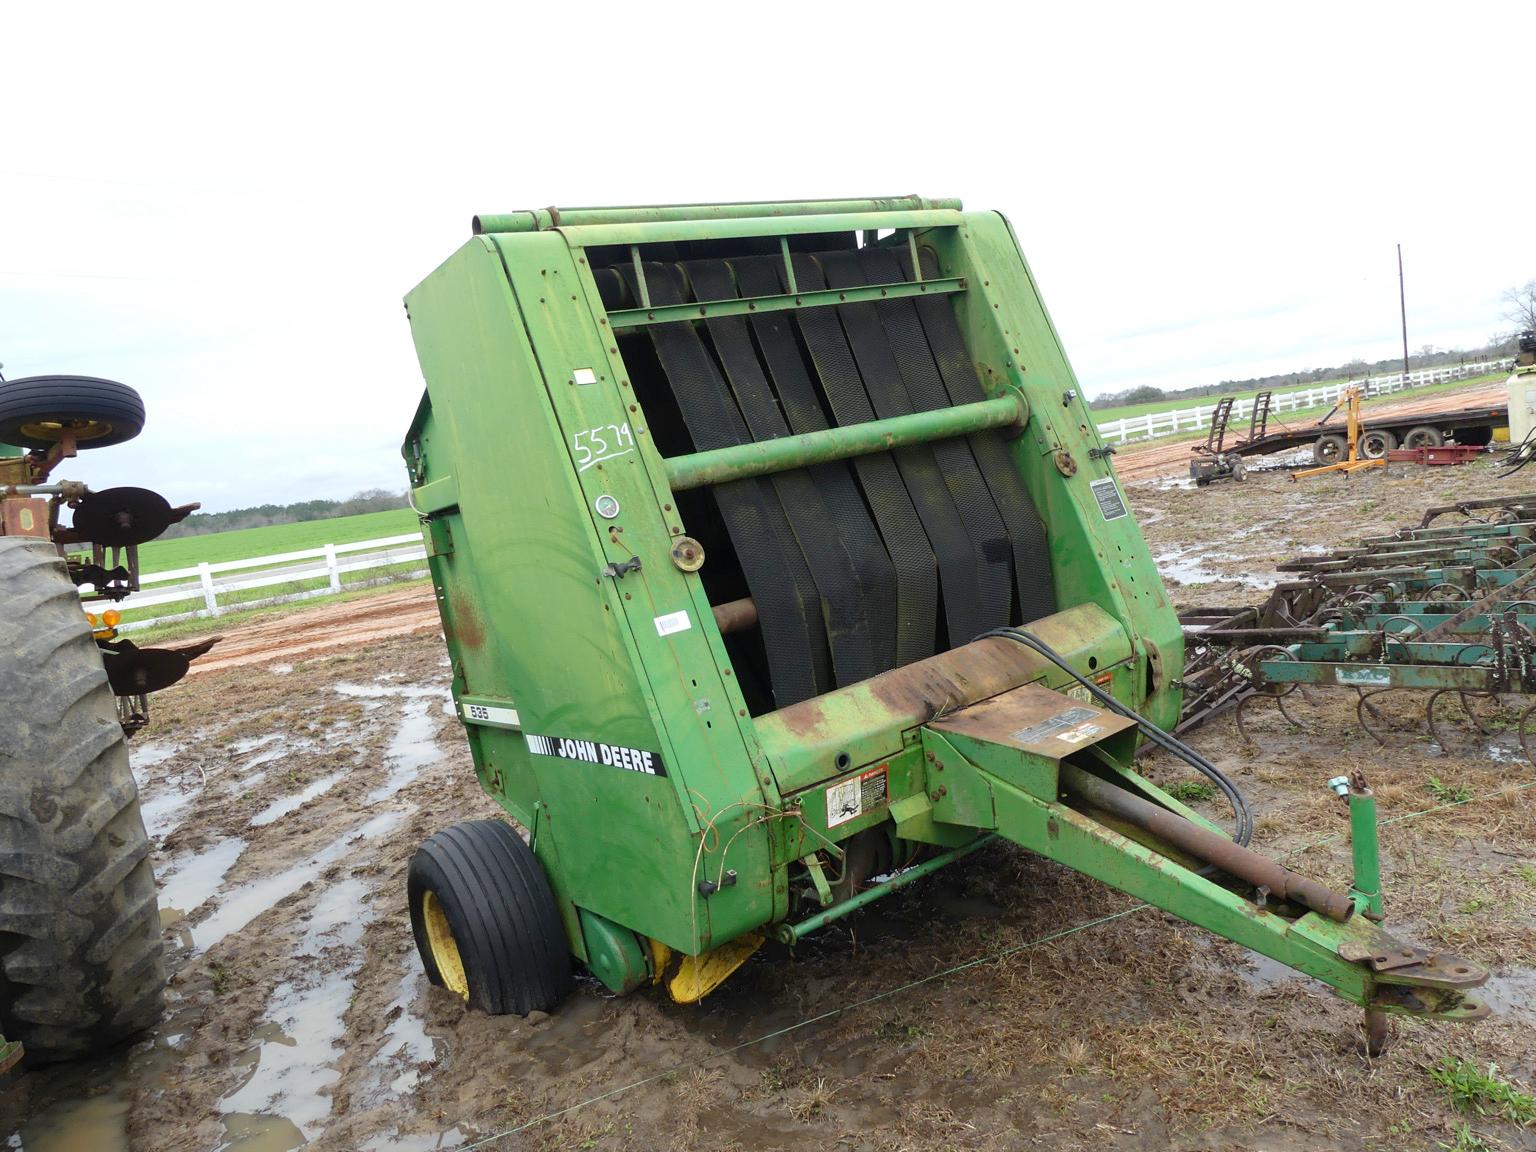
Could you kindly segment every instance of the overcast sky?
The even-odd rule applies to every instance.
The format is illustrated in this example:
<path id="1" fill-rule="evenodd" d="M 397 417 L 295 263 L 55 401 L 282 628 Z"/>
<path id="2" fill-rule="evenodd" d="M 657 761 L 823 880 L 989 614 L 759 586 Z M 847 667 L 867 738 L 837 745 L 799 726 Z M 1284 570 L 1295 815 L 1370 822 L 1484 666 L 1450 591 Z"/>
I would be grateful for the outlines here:
<path id="1" fill-rule="evenodd" d="M 1536 5 L 922 5 L 686 5 L 659 0 L 643 4 L 334 6 L 328 5 L 7 5 L 0 17 L 0 355 L 7 377 L 58 372 L 107 375 L 138 387 L 150 411 L 146 432 L 130 445 L 83 455 L 66 473 L 97 486 L 132 482 L 214 510 L 404 486 L 398 446 L 422 387 L 400 299 L 468 236 L 472 214 L 535 207 L 922 193 L 1006 212 L 1014 223 L 1081 382 L 1091 395 L 1144 383 L 1173 388 L 1394 354 L 1399 342 L 1394 244 L 1404 245 L 1411 345 L 1476 345 L 1500 328 L 1500 291 L 1536 277 L 1536 156 L 1531 145 Z"/>

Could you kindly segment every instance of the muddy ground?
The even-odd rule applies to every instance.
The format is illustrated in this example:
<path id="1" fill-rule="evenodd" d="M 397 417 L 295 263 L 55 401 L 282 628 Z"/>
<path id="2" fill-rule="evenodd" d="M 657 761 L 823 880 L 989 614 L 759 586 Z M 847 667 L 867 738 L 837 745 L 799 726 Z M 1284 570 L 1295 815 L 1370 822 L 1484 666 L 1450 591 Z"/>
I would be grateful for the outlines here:
<path id="1" fill-rule="evenodd" d="M 1459 788 L 1473 800 L 1383 829 L 1388 918 L 1417 942 L 1454 947 L 1491 968 L 1497 1017 L 1472 1026 L 1395 1022 L 1392 1054 L 1375 1062 L 1361 1055 L 1360 1014 L 1314 982 L 1020 850 L 999 844 L 834 926 L 792 954 L 768 946 L 702 1007 L 678 1007 L 649 992 L 619 1001 L 586 980 L 552 1018 L 468 1015 L 453 996 L 427 986 L 412 947 L 404 899 L 404 866 L 418 842 L 446 824 L 495 812 L 478 791 L 458 724 L 447 712 L 447 662 L 439 633 L 406 631 L 347 648 L 241 648 L 251 662 L 210 668 L 159 697 L 155 725 L 133 747 L 161 883 L 171 979 L 169 1012 L 155 1035 L 108 1062 L 22 1076 L 4 1098 L 13 1148 L 195 1150 L 535 1148 L 644 1149 L 1418 1149 L 1458 1146 L 1536 1148 L 1536 1136 L 1496 1117 L 1461 1116 L 1427 1073 L 1447 1055 L 1492 1064 L 1519 1085 L 1536 1083 L 1536 789 L 1515 791 L 1536 773 L 1518 754 L 1508 712 L 1487 709 L 1497 736 L 1439 747 L 1406 703 L 1391 712 L 1401 730 L 1386 753 L 1352 723 L 1352 700 L 1325 694 L 1295 709 L 1309 727 L 1297 731 L 1271 710 L 1253 713 L 1262 747 L 1244 746 L 1228 717 L 1197 731 L 1192 741 L 1242 784 L 1259 815 L 1256 845 L 1332 882 L 1348 877 L 1343 811 L 1322 784 L 1345 765 L 1368 771 L 1388 819 L 1426 810 Z M 1289 483 L 1278 473 L 1199 491 L 1166 481 L 1132 483 L 1128 489 L 1177 601 L 1250 600 L 1290 554 L 1415 520 L 1423 505 L 1521 488 L 1481 464 Z M 287 616 L 289 629 L 323 633 L 304 612 Z M 1168 783 L 1185 773 L 1155 761 L 1149 770 Z"/>

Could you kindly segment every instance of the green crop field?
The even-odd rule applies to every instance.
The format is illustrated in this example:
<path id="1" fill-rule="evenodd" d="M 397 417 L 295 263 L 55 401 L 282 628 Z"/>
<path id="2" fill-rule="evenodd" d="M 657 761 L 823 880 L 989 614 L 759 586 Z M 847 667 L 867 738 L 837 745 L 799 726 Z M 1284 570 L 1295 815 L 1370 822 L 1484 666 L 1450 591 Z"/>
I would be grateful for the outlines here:
<path id="1" fill-rule="evenodd" d="M 318 548 L 326 544 L 344 544 L 405 534 L 419 529 L 416 513 L 408 509 L 396 509 L 337 518 L 230 531 L 168 540 L 152 541 L 140 547 L 140 570 L 147 574 L 193 567 L 200 563 L 217 563 Z"/>

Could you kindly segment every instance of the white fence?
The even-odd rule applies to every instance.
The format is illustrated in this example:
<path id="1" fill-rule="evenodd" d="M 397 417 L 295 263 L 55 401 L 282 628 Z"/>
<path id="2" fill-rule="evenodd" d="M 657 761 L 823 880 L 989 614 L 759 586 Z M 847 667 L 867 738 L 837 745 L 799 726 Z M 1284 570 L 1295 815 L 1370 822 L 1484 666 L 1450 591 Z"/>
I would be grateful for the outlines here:
<path id="1" fill-rule="evenodd" d="M 1271 404 L 1272 413 L 1292 412 L 1337 403 L 1349 386 L 1361 386 L 1365 397 L 1381 395 L 1427 385 L 1504 371 L 1514 366 L 1511 358 L 1424 370 L 1407 374 L 1398 373 L 1394 375 L 1295 390 L 1274 395 Z M 1215 403 L 1214 399 L 1200 407 L 1145 414 L 1099 424 L 1098 429 L 1103 438 L 1120 444 L 1183 431 L 1199 431 L 1208 426 Z M 1230 419 L 1235 423 L 1252 417 L 1253 397 L 1245 397 L 1234 401 Z"/>
<path id="2" fill-rule="evenodd" d="M 220 563 L 202 563 L 193 567 L 140 575 L 140 590 L 115 605 L 121 611 L 168 605 L 200 603 L 198 607 L 125 623 L 118 630 L 130 631 L 176 620 L 218 616 L 227 611 L 330 595 L 348 588 L 377 583 L 377 579 L 344 580 L 351 574 L 425 560 L 426 550 L 420 533 L 413 533 L 341 545 L 327 544 L 319 548 Z M 240 591 L 277 587 L 321 579 L 327 581 L 324 587 L 295 590 L 221 605 L 219 597 Z M 425 567 L 389 578 L 426 575 Z"/>
<path id="3" fill-rule="evenodd" d="M 201 606 L 122 624 L 119 631 L 130 631 L 177 620 L 218 616 L 231 608 L 244 609 L 323 596 L 380 582 L 376 579 L 344 580 L 346 575 L 425 560 L 426 548 L 419 532 L 340 545 L 326 544 L 319 548 L 141 575 L 140 590 L 117 604 L 119 611 L 198 602 Z M 1198 431 L 1208 424 L 1213 403 L 1202 407 L 1148 414 L 1100 424 L 1098 429 L 1103 438 L 1121 443 L 1187 430 Z M 1515 361 L 1506 359 L 1365 380 L 1365 395 L 1371 396 L 1508 369 Z M 1350 383 L 1294 390 L 1273 397 L 1271 412 L 1297 411 L 1337 402 Z M 220 596 L 259 588 L 273 588 L 324 578 L 326 586 L 221 604 Z M 1251 417 L 1252 397 L 1236 400 L 1231 413 L 1233 422 Z M 386 579 L 426 575 L 425 567 Z"/>

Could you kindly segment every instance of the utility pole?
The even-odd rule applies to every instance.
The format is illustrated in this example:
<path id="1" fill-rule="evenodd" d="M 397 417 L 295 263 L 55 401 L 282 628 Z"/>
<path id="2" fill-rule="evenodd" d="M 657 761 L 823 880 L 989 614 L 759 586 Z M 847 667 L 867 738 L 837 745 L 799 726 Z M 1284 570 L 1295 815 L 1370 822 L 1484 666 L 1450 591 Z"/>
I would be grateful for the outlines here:
<path id="1" fill-rule="evenodd" d="M 1403 362 L 1403 384 L 1406 389 L 1408 384 L 1409 362 L 1408 341 L 1406 323 L 1406 310 L 1401 243 L 1396 246 L 1399 271 L 1400 309 L 1402 332 Z"/>

